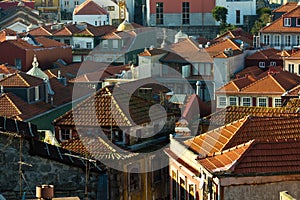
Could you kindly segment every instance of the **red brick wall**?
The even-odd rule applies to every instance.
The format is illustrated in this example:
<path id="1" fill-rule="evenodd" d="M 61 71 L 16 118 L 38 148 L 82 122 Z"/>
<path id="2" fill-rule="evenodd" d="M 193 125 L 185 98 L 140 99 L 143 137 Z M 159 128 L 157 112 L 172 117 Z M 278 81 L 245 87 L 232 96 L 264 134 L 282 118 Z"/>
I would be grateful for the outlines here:
<path id="1" fill-rule="evenodd" d="M 159 2 L 163 2 L 164 4 L 164 13 L 182 13 L 182 2 L 190 2 L 190 13 L 202 13 L 202 12 L 206 13 L 210 13 L 213 8 L 214 8 L 216 4 L 215 0 L 184 0 L 186 1 L 178 0 L 150 0 L 150 14 L 155 14 L 156 12 L 156 3 Z"/>

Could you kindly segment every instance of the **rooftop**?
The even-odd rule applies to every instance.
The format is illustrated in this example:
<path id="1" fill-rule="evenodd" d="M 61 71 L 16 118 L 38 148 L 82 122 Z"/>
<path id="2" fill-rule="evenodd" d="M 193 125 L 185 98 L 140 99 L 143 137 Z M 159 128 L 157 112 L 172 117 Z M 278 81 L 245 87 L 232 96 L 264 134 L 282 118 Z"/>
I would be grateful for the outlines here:
<path id="1" fill-rule="evenodd" d="M 86 1 L 75 8 L 73 14 L 76 15 L 108 15 L 108 12 L 103 8 L 92 0 L 86 0 Z"/>

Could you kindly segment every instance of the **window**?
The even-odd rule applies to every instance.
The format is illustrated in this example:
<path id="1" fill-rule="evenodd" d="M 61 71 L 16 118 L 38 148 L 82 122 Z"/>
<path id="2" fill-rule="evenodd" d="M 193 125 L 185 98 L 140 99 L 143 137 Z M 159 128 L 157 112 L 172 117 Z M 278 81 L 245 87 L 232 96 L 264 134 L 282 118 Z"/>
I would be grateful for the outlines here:
<path id="1" fill-rule="evenodd" d="M 285 35 L 284 39 L 285 37 L 285 46 L 287 47 L 291 46 L 291 36 L 289 35 Z"/>
<path id="2" fill-rule="evenodd" d="M 42 6 L 46 6 L 46 0 L 42 0 Z"/>
<path id="3" fill-rule="evenodd" d="M 294 64 L 288 64 L 288 70 L 290 73 L 294 73 Z"/>
<path id="4" fill-rule="evenodd" d="M 271 61 L 270 64 L 270 66 L 276 66 L 276 62 L 275 61 Z"/>
<path id="5" fill-rule="evenodd" d="M 64 5 L 67 6 L 69 5 L 69 1 L 64 1 Z"/>
<path id="6" fill-rule="evenodd" d="M 240 21 L 241 17 L 240 14 L 240 10 L 236 10 L 236 24 L 240 24 L 241 23 L 241 19 Z"/>
<path id="7" fill-rule="evenodd" d="M 236 97 L 229 97 L 229 104 L 230 106 L 234 106 L 238 105 L 238 98 Z"/>
<path id="8" fill-rule="evenodd" d="M 164 23 L 163 16 L 163 3 L 161 2 L 157 2 L 156 5 L 156 24 L 162 24 Z"/>
<path id="9" fill-rule="evenodd" d="M 261 68 L 265 68 L 265 62 L 259 62 L 259 67 Z"/>
<path id="10" fill-rule="evenodd" d="M 299 46 L 300 46 L 300 35 L 297 35 L 296 38 L 296 45 Z"/>
<path id="11" fill-rule="evenodd" d="M 182 5 L 182 24 L 189 24 L 190 22 L 190 3 L 188 2 L 183 2 Z"/>
<path id="12" fill-rule="evenodd" d="M 274 107 L 281 107 L 282 103 L 281 105 L 281 98 L 274 98 Z"/>
<path id="13" fill-rule="evenodd" d="M 70 40 L 69 39 L 65 39 L 64 42 L 65 44 L 70 45 Z"/>
<path id="14" fill-rule="evenodd" d="M 179 190 L 180 194 L 180 200 L 186 200 L 186 193 L 185 184 L 185 180 L 184 179 L 180 177 L 180 192 Z"/>
<path id="15" fill-rule="evenodd" d="M 61 129 L 60 132 L 60 136 L 61 140 L 67 140 L 71 139 L 70 129 Z"/>
<path id="16" fill-rule="evenodd" d="M 251 102 L 251 97 L 242 97 L 242 106 L 251 106 L 252 105 Z"/>
<path id="17" fill-rule="evenodd" d="M 263 42 L 265 45 L 269 45 L 270 43 L 270 35 L 263 35 Z"/>
<path id="18" fill-rule="evenodd" d="M 196 64 L 197 63 L 193 64 L 193 68 L 192 73 L 194 75 L 203 75 L 210 76 L 212 72 L 212 64 L 210 63 L 204 63 Z"/>
<path id="19" fill-rule="evenodd" d="M 91 42 L 87 42 L 86 45 L 87 50 L 88 49 L 92 49 L 92 43 Z"/>
<path id="20" fill-rule="evenodd" d="M 137 164 L 133 164 L 127 167 L 130 169 L 128 170 L 129 174 L 128 172 L 129 177 L 128 177 L 129 179 L 128 184 L 129 182 L 128 189 L 129 187 L 129 192 L 135 191 L 140 189 L 141 181 L 139 171 L 139 166 Z"/>
<path id="21" fill-rule="evenodd" d="M 224 96 L 219 96 L 218 99 L 218 107 L 226 107 L 227 105 L 227 98 Z"/>
<path id="22" fill-rule="evenodd" d="M 102 47 L 104 48 L 108 48 L 108 40 L 103 40 L 102 43 Z"/>
<path id="23" fill-rule="evenodd" d="M 300 26 L 300 18 L 296 18 L 296 26 Z"/>
<path id="24" fill-rule="evenodd" d="M 291 26 L 291 18 L 284 18 L 284 26 Z"/>
<path id="25" fill-rule="evenodd" d="M 74 4 L 76 8 L 76 5 L 79 5 L 79 1 L 74 1 Z"/>
<path id="26" fill-rule="evenodd" d="M 55 39 L 55 41 L 60 42 L 60 39 Z"/>
<path id="27" fill-rule="evenodd" d="M 97 21 L 94 22 L 95 26 L 97 26 Z"/>
<path id="28" fill-rule="evenodd" d="M 16 58 L 15 60 L 15 64 L 17 69 L 21 69 L 22 67 L 22 62 L 20 58 Z"/>
<path id="29" fill-rule="evenodd" d="M 80 48 L 80 44 L 76 43 L 75 46 L 76 49 L 79 49 Z"/>
<path id="30" fill-rule="evenodd" d="M 49 8 L 50 7 L 53 6 L 53 0 L 49 0 L 48 3 Z"/>
<path id="31" fill-rule="evenodd" d="M 158 157 L 154 157 L 152 160 L 151 164 L 152 166 L 152 182 L 155 183 L 160 182 L 162 177 L 161 164 L 160 158 Z"/>
<path id="32" fill-rule="evenodd" d="M 115 7 L 113 6 L 108 6 L 108 11 L 114 11 L 115 9 Z"/>
<path id="33" fill-rule="evenodd" d="M 176 199 L 177 195 L 177 182 L 176 179 L 177 181 L 177 176 L 176 172 L 172 170 L 172 199 Z"/>
<path id="34" fill-rule="evenodd" d="M 267 107 L 268 106 L 267 103 L 267 98 L 265 97 L 258 97 L 258 101 L 257 105 L 260 107 Z"/>
<path id="35" fill-rule="evenodd" d="M 274 35 L 274 46 L 280 46 L 280 35 Z"/>
<path id="36" fill-rule="evenodd" d="M 298 66 L 298 75 L 300 75 L 300 63 Z"/>
<path id="37" fill-rule="evenodd" d="M 118 40 L 113 40 L 113 48 L 116 49 L 118 48 Z"/>
<path id="38" fill-rule="evenodd" d="M 189 184 L 189 200 L 194 200 L 195 198 L 195 188 L 194 190 L 195 186 L 194 184 Z"/>
<path id="39" fill-rule="evenodd" d="M 35 101 L 38 101 L 40 99 L 39 96 L 39 86 L 36 86 L 35 89 Z"/>

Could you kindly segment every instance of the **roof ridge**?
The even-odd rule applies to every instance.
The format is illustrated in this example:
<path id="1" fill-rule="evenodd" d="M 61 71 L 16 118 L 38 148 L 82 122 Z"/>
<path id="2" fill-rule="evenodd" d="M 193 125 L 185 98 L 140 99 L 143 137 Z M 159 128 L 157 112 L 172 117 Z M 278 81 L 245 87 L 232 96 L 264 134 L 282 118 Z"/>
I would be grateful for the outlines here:
<path id="1" fill-rule="evenodd" d="M 246 89 L 256 84 L 257 84 L 257 82 L 261 81 L 269 77 L 270 76 L 268 73 L 267 75 L 253 82 L 241 89 L 241 91 Z"/>
<path id="2" fill-rule="evenodd" d="M 5 92 L 5 95 L 4 93 L 5 97 L 17 111 L 19 114 L 19 115 L 22 114 L 22 113 L 11 99 Z M 16 115 L 16 117 L 17 117 L 17 116 Z M 22 121 L 22 120 L 21 119 L 21 121 Z"/>
<path id="3" fill-rule="evenodd" d="M 17 73 L 17 76 L 23 81 L 25 85 L 29 87 L 30 85 L 20 74 L 22 73 Z"/>
<path id="4" fill-rule="evenodd" d="M 279 85 L 281 84 L 273 77 L 273 74 L 270 75 L 271 77 L 281 89 L 285 92 L 287 91 L 281 86 L 283 85 Z"/>
<path id="5" fill-rule="evenodd" d="M 207 156 L 210 157 L 211 157 L 224 154 L 224 153 L 233 151 L 233 150 L 241 148 L 247 145 L 250 145 L 256 142 L 256 141 L 257 140 L 254 139 L 250 140 L 247 142 L 242 143 L 238 145 L 232 147 L 218 152 L 213 153 L 210 155 Z"/>

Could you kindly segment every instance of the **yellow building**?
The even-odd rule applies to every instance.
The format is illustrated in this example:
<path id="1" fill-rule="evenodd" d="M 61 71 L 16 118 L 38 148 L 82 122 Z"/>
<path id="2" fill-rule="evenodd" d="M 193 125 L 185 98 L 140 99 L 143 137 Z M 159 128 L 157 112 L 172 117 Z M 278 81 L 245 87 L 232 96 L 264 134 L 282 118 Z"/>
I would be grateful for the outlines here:
<path id="1" fill-rule="evenodd" d="M 50 21 L 56 20 L 60 21 L 60 0 L 35 0 L 35 8 L 40 12 L 41 16 L 42 16 Z"/>

